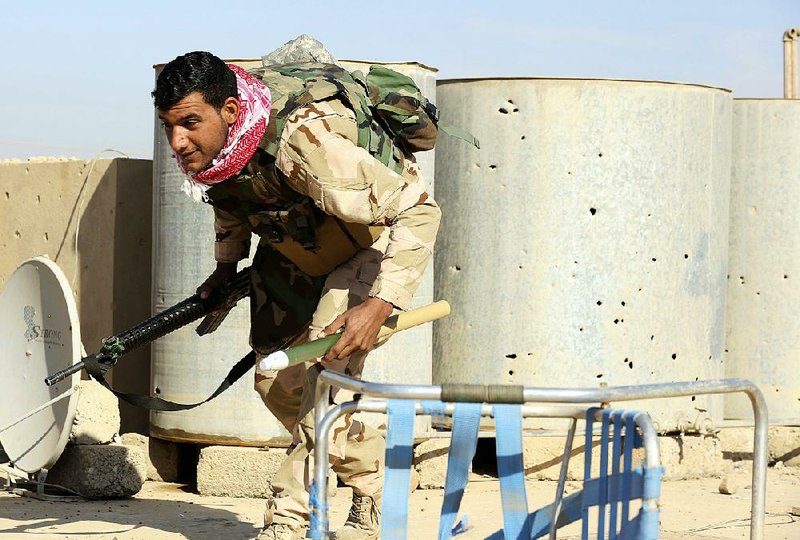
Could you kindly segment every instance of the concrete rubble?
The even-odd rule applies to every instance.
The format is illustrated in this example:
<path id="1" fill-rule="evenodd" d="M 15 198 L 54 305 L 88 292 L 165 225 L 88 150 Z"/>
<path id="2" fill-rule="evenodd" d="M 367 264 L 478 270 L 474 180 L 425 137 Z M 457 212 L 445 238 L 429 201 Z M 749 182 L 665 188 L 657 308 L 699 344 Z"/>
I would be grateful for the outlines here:
<path id="1" fill-rule="evenodd" d="M 140 491 L 146 479 L 146 467 L 144 453 L 138 448 L 115 443 L 113 444 L 68 446 L 48 474 L 47 482 L 67 488 L 85 497 L 101 499 L 130 497 Z"/>
<path id="2" fill-rule="evenodd" d="M 78 383 L 78 398 L 75 418 L 65 450 L 48 473 L 46 482 L 64 487 L 88 498 L 114 498 L 129 497 L 139 492 L 147 477 L 147 466 L 143 449 L 135 446 L 127 446 L 119 442 L 120 418 L 118 402 L 114 395 L 95 381 L 85 380 Z"/>
<path id="3" fill-rule="evenodd" d="M 120 431 L 120 416 L 117 398 L 99 383 L 93 380 L 83 380 L 78 385 L 78 396 L 76 413 L 69 439 L 69 444 L 80 445 L 106 444 L 111 442 Z"/>

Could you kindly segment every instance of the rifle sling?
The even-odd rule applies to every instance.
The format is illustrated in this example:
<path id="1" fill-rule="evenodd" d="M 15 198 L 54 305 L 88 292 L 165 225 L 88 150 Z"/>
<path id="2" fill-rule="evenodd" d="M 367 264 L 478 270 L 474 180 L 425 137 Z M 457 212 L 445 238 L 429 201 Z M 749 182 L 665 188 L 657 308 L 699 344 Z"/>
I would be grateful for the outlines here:
<path id="1" fill-rule="evenodd" d="M 114 390 L 105 379 L 104 374 L 97 362 L 87 362 L 84 367 L 89 375 L 120 399 L 137 407 L 149 410 L 160 411 L 179 411 L 192 409 L 213 399 L 226 390 L 246 373 L 255 365 L 256 357 L 255 351 L 251 351 L 234 365 L 215 391 L 207 398 L 199 402 L 191 404 L 183 404 L 170 401 L 154 396 L 124 393 Z"/>

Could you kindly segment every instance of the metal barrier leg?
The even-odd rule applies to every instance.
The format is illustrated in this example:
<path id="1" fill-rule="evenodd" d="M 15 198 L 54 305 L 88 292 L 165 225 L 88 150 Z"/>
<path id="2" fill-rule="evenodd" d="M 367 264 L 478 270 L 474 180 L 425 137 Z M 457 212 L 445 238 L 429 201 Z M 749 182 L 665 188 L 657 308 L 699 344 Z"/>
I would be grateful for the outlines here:
<path id="1" fill-rule="evenodd" d="M 571 418 L 565 446 L 559 476 L 555 499 L 553 506 L 552 521 L 549 536 L 550 540 L 556 540 L 557 520 L 558 516 L 561 510 L 566 478 L 577 425 L 577 418 Z"/>
<path id="2" fill-rule="evenodd" d="M 312 488 L 314 497 L 311 497 L 309 511 L 311 518 L 311 522 L 307 538 L 325 539 L 329 537 L 329 527 L 327 497 L 327 487 L 329 460 L 329 449 L 328 436 L 333 423 L 342 415 L 356 411 L 358 407 L 358 401 L 346 402 L 335 406 L 323 414 L 318 414 L 323 407 L 318 400 L 316 409 L 315 426 L 315 433 L 316 439 L 314 449 L 314 481 Z M 317 397 L 322 394 L 322 402 L 326 404 L 328 393 L 318 392 Z"/>

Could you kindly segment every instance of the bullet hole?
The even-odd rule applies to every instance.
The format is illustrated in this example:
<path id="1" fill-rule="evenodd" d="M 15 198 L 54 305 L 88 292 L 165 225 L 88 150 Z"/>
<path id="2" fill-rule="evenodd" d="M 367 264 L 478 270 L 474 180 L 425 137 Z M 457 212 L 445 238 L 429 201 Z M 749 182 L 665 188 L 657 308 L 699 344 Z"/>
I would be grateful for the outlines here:
<path id="1" fill-rule="evenodd" d="M 602 301 L 598 300 L 596 303 L 596 305 L 600 306 L 602 305 Z"/>
<path id="2" fill-rule="evenodd" d="M 783 279 L 788 279 L 788 275 L 786 274 L 784 274 L 783 277 Z"/>
<path id="3" fill-rule="evenodd" d="M 41 196 L 39 195 L 37 195 L 36 200 L 37 204 L 40 204 L 41 202 Z"/>
<path id="4" fill-rule="evenodd" d="M 513 377 L 514 373 L 514 371 L 513 370 L 509 370 L 508 373 L 508 375 Z"/>
<path id="5" fill-rule="evenodd" d="M 653 262 L 656 262 L 657 260 L 658 259 L 654 257 L 650 260 Z"/>
<path id="6" fill-rule="evenodd" d="M 577 259 L 576 261 L 575 259 L 574 264 L 576 264 L 577 266 L 578 262 Z"/>
<path id="7" fill-rule="evenodd" d="M 5 192 L 5 199 L 8 200 L 10 199 L 10 194 L 9 192 Z"/>
<path id="8" fill-rule="evenodd" d="M 526 138 L 525 134 L 524 136 L 523 134 L 520 138 L 520 140 L 525 140 Z"/>
<path id="9" fill-rule="evenodd" d="M 633 369 L 633 363 L 631 360 L 628 364 L 629 369 Z"/>
<path id="10" fill-rule="evenodd" d="M 47 232 L 46 231 L 43 235 L 43 237 L 44 241 L 48 241 L 49 240 L 49 236 Z"/>
<path id="11" fill-rule="evenodd" d="M 456 271 L 460 271 L 461 270 L 460 266 L 453 266 L 452 268 Z"/>
<path id="12" fill-rule="evenodd" d="M 614 324 L 617 324 L 621 321 L 618 319 L 614 319 Z"/>
<path id="13" fill-rule="evenodd" d="M 621 306 L 623 306 L 623 308 L 626 304 L 626 302 L 625 301 L 621 301 Z"/>
<path id="14" fill-rule="evenodd" d="M 677 356 L 676 352 L 675 354 L 674 352 L 671 356 L 672 359 L 675 360 Z"/>
<path id="15" fill-rule="evenodd" d="M 498 109 L 499 112 L 503 114 L 508 114 L 509 111 L 504 107 L 502 107 Z"/>
<path id="16" fill-rule="evenodd" d="M 651 341 L 655 340 L 654 339 L 654 335 L 651 335 L 650 338 Z"/>
<path id="17" fill-rule="evenodd" d="M 155 393 L 160 395 L 161 391 L 159 387 L 155 387 Z"/>
<path id="18" fill-rule="evenodd" d="M 642 292 L 643 289 L 642 288 L 638 288 L 638 292 Z"/>
<path id="19" fill-rule="evenodd" d="M 520 265 L 519 264 L 518 269 L 522 270 L 524 268 L 522 267 L 524 266 Z"/>
<path id="20" fill-rule="evenodd" d="M 688 254 L 684 254 L 684 259 L 688 259 L 689 257 L 689 255 Z"/>
<path id="21" fill-rule="evenodd" d="M 601 151 L 599 154 L 598 152 L 598 157 L 602 158 L 603 157 L 603 153 Z"/>
<path id="22" fill-rule="evenodd" d="M 493 170 L 497 169 L 497 165 L 491 165 L 488 167 L 492 170 Z"/>
<path id="23" fill-rule="evenodd" d="M 696 396 L 691 396 L 691 400 L 693 403 L 696 399 Z"/>
<path id="24" fill-rule="evenodd" d="M 580 332 L 583 332 L 584 330 L 581 326 L 579 329 Z"/>
<path id="25" fill-rule="evenodd" d="M 570 171 L 567 172 L 568 175 L 572 175 L 572 172 Z"/>
<path id="26" fill-rule="evenodd" d="M 590 208 L 590 210 L 589 210 L 591 215 L 595 215 L 597 211 L 595 208 Z"/>
<path id="27" fill-rule="evenodd" d="M 513 353 L 505 356 L 505 357 L 509 359 L 513 359 L 517 358 L 517 355 Z"/>
<path id="28" fill-rule="evenodd" d="M 739 276 L 739 280 L 741 285 L 743 285 L 745 284 L 745 280 L 744 276 Z"/>
<path id="29" fill-rule="evenodd" d="M 596 377 L 597 378 L 599 379 L 603 377 L 603 374 L 597 374 Z"/>
<path id="30" fill-rule="evenodd" d="M 756 295 L 759 296 L 760 296 L 761 293 L 758 291 L 756 291 Z"/>

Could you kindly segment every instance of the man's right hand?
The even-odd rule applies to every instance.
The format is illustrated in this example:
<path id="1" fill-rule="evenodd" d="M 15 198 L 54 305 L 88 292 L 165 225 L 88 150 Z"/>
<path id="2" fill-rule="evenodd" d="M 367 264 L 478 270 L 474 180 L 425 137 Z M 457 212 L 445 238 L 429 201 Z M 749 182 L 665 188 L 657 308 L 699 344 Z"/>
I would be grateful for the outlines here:
<path id="1" fill-rule="evenodd" d="M 207 299 L 213 290 L 226 280 L 234 276 L 237 270 L 237 263 L 230 263 L 218 262 L 216 268 L 208 278 L 198 287 L 196 292 L 200 295 L 201 299 Z"/>

